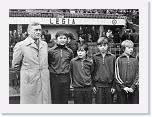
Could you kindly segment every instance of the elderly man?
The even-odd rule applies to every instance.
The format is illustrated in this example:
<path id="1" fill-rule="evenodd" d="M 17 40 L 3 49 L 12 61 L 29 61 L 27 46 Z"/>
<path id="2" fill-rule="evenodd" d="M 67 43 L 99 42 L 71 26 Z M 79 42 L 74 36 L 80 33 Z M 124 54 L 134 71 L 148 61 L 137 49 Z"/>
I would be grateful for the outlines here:
<path id="1" fill-rule="evenodd" d="M 28 25 L 28 29 L 27 29 L 29 36 L 24 40 L 16 44 L 14 48 L 13 56 L 12 67 L 16 70 L 19 75 L 20 72 L 20 103 L 23 104 L 47 104 L 51 103 L 51 98 L 50 83 L 50 79 L 48 65 L 48 48 L 47 43 L 41 40 L 41 26 L 40 24 L 36 22 L 32 22 L 32 23 Z"/>

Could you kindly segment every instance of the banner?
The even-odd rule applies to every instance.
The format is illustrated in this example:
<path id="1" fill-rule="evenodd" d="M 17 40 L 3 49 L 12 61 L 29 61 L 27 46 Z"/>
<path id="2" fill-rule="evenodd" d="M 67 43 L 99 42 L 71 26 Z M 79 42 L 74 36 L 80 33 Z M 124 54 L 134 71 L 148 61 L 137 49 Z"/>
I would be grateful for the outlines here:
<path id="1" fill-rule="evenodd" d="M 33 17 L 29 18 L 30 17 L 26 18 L 28 17 L 10 17 L 9 20 L 9 24 L 28 24 L 32 21 L 37 21 L 42 24 L 55 25 L 126 25 L 126 19 L 106 19 L 90 18 L 37 18 Z"/>

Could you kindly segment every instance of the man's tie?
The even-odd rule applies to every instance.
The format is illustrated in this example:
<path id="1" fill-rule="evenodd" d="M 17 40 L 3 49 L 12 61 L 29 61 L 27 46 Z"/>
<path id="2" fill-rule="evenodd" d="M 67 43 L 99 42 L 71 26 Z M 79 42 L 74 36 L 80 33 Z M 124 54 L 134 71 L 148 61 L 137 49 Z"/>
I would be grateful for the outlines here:
<path id="1" fill-rule="evenodd" d="M 36 40 L 35 43 L 39 50 L 39 40 Z"/>

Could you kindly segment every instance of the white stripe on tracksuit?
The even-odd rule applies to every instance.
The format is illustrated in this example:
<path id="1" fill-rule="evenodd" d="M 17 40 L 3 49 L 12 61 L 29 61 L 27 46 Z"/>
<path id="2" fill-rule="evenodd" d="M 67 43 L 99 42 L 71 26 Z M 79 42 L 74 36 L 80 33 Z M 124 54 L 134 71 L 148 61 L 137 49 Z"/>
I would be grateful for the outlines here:
<path id="1" fill-rule="evenodd" d="M 116 60 L 115 67 L 115 72 L 116 80 L 119 82 L 117 83 L 123 84 L 123 82 L 120 77 L 119 73 L 118 60 L 120 58 L 119 56 Z"/>

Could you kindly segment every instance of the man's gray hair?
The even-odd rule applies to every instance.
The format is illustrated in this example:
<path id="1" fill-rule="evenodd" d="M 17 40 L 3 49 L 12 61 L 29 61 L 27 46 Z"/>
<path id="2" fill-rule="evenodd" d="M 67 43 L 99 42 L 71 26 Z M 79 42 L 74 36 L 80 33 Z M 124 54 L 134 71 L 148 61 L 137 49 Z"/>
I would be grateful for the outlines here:
<path id="1" fill-rule="evenodd" d="M 38 22 L 34 21 L 32 22 L 28 25 L 27 32 L 29 32 L 32 26 L 35 26 L 42 25 Z"/>

